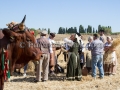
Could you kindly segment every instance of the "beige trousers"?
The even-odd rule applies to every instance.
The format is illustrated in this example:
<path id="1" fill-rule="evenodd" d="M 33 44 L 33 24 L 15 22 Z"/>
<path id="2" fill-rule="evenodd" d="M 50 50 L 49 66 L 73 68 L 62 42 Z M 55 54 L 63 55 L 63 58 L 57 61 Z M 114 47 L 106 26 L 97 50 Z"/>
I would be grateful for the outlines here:
<path id="1" fill-rule="evenodd" d="M 39 81 L 41 81 L 41 71 L 43 71 L 43 75 L 42 76 L 43 80 L 48 80 L 48 75 L 49 71 L 48 73 L 49 69 L 49 61 L 50 55 L 48 54 L 43 54 L 43 57 L 39 60 L 39 64 L 37 64 L 37 66 L 36 79 Z"/>

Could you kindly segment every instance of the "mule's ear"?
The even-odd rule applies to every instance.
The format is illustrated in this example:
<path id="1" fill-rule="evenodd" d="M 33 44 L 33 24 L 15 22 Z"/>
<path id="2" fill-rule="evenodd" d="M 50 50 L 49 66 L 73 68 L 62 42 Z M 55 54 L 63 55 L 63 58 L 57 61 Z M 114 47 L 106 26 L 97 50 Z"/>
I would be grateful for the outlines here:
<path id="1" fill-rule="evenodd" d="M 2 31 L 5 36 L 10 36 L 11 31 L 9 30 L 11 29 L 6 28 L 5 27 Z"/>
<path id="2" fill-rule="evenodd" d="M 4 28 L 2 31 L 4 35 L 8 37 L 13 36 L 18 37 L 16 36 L 20 36 L 18 34 L 14 32 L 7 28 Z"/>

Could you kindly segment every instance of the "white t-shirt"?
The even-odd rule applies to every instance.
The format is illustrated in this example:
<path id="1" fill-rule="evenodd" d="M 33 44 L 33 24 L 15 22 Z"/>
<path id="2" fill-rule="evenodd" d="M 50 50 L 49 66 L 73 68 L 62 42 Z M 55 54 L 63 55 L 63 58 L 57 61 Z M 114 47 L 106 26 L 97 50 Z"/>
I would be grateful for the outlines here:
<path id="1" fill-rule="evenodd" d="M 68 46 L 72 47 L 74 43 L 73 41 L 67 38 L 65 38 L 64 41 Z"/>
<path id="2" fill-rule="evenodd" d="M 55 44 L 55 41 L 49 38 L 48 39 L 50 43 L 50 53 L 54 53 L 53 52 L 52 44 Z"/>

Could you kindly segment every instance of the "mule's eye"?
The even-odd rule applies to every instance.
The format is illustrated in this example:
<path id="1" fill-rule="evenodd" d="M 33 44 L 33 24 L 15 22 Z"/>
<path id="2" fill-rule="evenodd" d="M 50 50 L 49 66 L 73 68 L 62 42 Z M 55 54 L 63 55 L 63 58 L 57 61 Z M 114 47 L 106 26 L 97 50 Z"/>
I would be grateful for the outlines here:
<path id="1" fill-rule="evenodd" d="M 32 41 L 28 38 L 26 38 L 27 41 Z"/>

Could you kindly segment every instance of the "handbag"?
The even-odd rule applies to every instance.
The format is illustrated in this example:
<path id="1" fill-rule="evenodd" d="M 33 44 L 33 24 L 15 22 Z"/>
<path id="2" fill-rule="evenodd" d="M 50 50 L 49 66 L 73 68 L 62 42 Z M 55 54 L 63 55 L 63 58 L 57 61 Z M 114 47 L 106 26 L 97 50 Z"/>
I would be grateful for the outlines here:
<path id="1" fill-rule="evenodd" d="M 82 70 L 82 74 L 83 76 L 87 76 L 88 75 L 88 71 L 86 67 L 85 66 Z"/>

